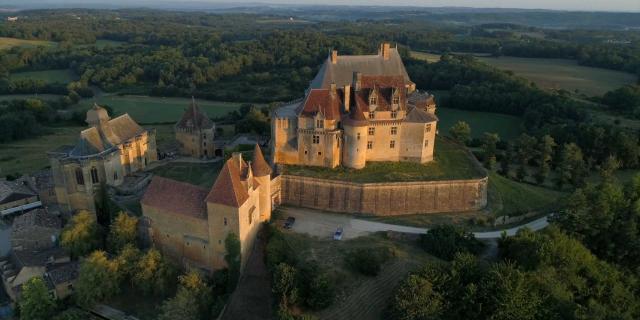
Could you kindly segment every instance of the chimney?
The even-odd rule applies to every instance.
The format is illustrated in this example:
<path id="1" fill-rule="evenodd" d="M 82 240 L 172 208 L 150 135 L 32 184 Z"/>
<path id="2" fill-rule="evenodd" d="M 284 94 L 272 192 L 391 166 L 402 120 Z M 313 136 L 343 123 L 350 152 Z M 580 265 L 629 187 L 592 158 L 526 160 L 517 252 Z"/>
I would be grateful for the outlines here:
<path id="1" fill-rule="evenodd" d="M 348 84 L 344 86 L 344 107 L 345 113 L 349 113 L 350 111 L 350 92 L 351 86 Z"/>
<path id="2" fill-rule="evenodd" d="M 335 83 L 331 83 L 329 88 L 330 94 L 331 96 L 335 96 L 336 92 L 336 85 Z"/>
<path id="3" fill-rule="evenodd" d="M 358 72 L 354 72 L 353 75 L 353 83 L 354 91 L 359 91 L 361 86 L 362 74 Z"/>
<path id="4" fill-rule="evenodd" d="M 232 159 L 239 169 L 243 168 L 242 167 L 242 153 L 238 152 L 233 152 L 232 155 Z"/>
<path id="5" fill-rule="evenodd" d="M 337 50 L 332 50 L 331 55 L 331 62 L 332 64 L 336 64 L 338 59 L 338 54 Z"/>
<path id="6" fill-rule="evenodd" d="M 382 55 L 384 60 L 388 60 L 390 56 L 390 44 L 386 42 L 382 44 Z"/>

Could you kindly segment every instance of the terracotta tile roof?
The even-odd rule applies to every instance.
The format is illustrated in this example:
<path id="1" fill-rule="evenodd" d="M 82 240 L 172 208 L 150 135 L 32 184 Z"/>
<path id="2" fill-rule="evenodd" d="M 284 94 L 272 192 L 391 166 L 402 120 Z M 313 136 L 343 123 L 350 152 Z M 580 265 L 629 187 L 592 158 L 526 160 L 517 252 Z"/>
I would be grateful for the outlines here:
<path id="1" fill-rule="evenodd" d="M 159 208 L 172 213 L 190 216 L 198 218 L 206 219 L 206 206 L 205 199 L 209 190 L 191 184 L 170 179 L 158 176 L 154 176 L 151 182 L 144 193 L 141 203 L 148 206 Z"/>
<path id="2" fill-rule="evenodd" d="M 240 207 L 249 197 L 247 191 L 241 182 L 240 169 L 234 162 L 233 157 L 232 159 L 227 160 L 209 193 L 206 198 L 207 202 L 215 203 L 235 207 Z"/>
<path id="3" fill-rule="evenodd" d="M 263 176 L 270 175 L 272 171 L 271 168 L 264 158 L 263 154 L 258 144 L 255 144 L 253 156 L 253 160 L 251 164 L 253 175 L 259 177 Z"/>
<path id="4" fill-rule="evenodd" d="M 376 97 L 376 111 L 387 111 L 391 110 L 393 96 L 394 90 L 399 96 L 400 99 L 399 110 L 406 110 L 406 104 L 407 100 L 406 95 L 406 89 L 402 77 L 394 76 L 371 76 L 363 75 L 361 82 L 361 90 L 354 92 L 356 110 L 360 110 L 362 112 L 369 112 L 369 99 L 372 92 Z"/>
<path id="5" fill-rule="evenodd" d="M 204 110 L 203 110 L 193 101 L 190 105 L 185 111 L 181 118 L 176 125 L 176 127 L 186 128 L 205 129 L 210 129 L 214 127 L 214 124 L 208 116 Z"/>
<path id="6" fill-rule="evenodd" d="M 340 118 L 340 108 L 342 104 L 341 98 L 343 94 L 341 89 L 336 89 L 335 92 L 331 93 L 330 89 L 311 89 L 303 103 L 299 112 L 300 115 L 309 117 L 313 117 L 319 112 L 321 112 L 327 120 L 336 120 Z"/>
<path id="7" fill-rule="evenodd" d="M 381 88 L 403 88 L 405 85 L 405 79 L 401 76 L 377 75 L 367 75 L 363 74 L 361 78 L 361 88 L 375 88 L 373 87 Z"/>

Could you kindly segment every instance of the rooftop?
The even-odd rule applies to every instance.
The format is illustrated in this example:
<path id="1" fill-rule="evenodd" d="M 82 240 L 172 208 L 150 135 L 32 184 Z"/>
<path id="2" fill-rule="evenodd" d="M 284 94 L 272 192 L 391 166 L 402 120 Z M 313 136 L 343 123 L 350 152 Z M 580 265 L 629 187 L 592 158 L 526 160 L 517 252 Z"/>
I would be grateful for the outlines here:
<path id="1" fill-rule="evenodd" d="M 0 179 L 0 204 L 8 203 L 22 199 L 32 197 L 36 194 L 25 184 L 23 180 L 9 181 L 4 179 Z"/>
<path id="2" fill-rule="evenodd" d="M 210 129 L 214 127 L 213 121 L 207 116 L 206 112 L 197 105 L 194 100 L 190 105 L 185 111 L 181 119 L 176 123 L 176 127 L 184 128 L 201 129 Z"/>
<path id="3" fill-rule="evenodd" d="M 161 208 L 169 212 L 180 214 L 197 218 L 206 219 L 206 206 L 205 199 L 208 193 L 207 189 L 190 184 L 158 176 L 154 176 L 151 182 L 147 188 L 140 203 L 152 207 Z"/>
<path id="4" fill-rule="evenodd" d="M 38 226 L 46 228 L 58 229 L 62 229 L 62 222 L 59 217 L 48 213 L 45 209 L 36 209 L 15 217 L 12 227 L 12 233 L 22 232 L 34 226 Z"/>

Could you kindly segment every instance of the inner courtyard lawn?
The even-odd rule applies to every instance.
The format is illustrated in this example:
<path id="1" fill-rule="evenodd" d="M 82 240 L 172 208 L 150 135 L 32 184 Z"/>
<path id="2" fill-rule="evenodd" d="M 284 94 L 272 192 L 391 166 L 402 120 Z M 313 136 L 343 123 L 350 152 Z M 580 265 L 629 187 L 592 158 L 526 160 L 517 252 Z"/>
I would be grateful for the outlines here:
<path id="1" fill-rule="evenodd" d="M 340 167 L 333 169 L 321 167 L 299 166 L 289 165 L 283 166 L 283 173 L 293 175 L 334 180 L 341 180 L 362 183 L 419 181 L 434 180 L 468 179 L 485 177 L 485 173 L 475 162 L 464 148 L 444 138 L 436 138 L 435 157 L 434 161 L 424 164 L 408 162 L 368 162 L 362 170 Z"/>
<path id="2" fill-rule="evenodd" d="M 210 188 L 213 184 L 217 176 L 223 165 L 222 160 L 214 163 L 199 164 L 193 163 L 185 163 L 173 162 L 151 170 L 155 174 L 167 178 L 189 183 L 206 188 Z"/>

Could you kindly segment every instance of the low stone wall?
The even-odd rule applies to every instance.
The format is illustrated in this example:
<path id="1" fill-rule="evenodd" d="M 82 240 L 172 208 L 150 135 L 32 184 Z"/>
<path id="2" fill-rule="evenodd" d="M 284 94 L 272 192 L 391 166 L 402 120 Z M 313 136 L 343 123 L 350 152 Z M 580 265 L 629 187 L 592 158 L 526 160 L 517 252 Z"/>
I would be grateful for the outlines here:
<path id="1" fill-rule="evenodd" d="M 378 183 L 355 183 L 349 182 L 288 175 L 281 175 L 281 200 L 283 204 L 337 212 L 342 212 L 379 215 L 398 215 L 479 210 L 485 207 L 487 203 L 487 192 L 488 178 L 459 180 Z"/>

